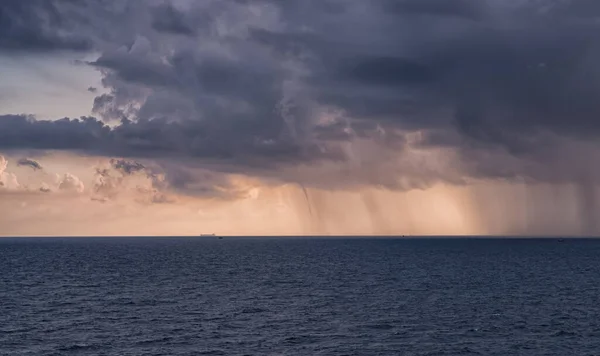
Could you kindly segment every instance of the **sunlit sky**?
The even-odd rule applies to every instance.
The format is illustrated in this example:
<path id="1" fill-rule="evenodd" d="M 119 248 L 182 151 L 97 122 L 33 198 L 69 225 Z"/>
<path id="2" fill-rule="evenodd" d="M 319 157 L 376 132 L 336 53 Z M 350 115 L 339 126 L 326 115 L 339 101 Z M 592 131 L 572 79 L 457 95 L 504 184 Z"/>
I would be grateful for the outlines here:
<path id="1" fill-rule="evenodd" d="M 600 173 L 595 163 L 599 158 L 600 64 L 600 2 L 581 0 L 515 1 L 487 0 L 402 0 L 216 1 L 135 0 L 95 1 L 30 0 L 0 2 L 0 236 L 46 235 L 195 235 L 203 233 L 243 235 L 598 235 L 596 188 Z"/>

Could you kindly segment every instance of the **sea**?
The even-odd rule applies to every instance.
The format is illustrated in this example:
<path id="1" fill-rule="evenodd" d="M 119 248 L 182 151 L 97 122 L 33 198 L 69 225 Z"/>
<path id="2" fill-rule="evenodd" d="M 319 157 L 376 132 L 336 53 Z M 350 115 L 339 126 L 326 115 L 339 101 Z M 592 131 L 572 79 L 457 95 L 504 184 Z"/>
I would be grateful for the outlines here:
<path id="1" fill-rule="evenodd" d="M 0 238 L 0 355 L 436 355 L 600 355 L 600 239 L 489 238 L 390 238 L 196 237 L 103 238 Z"/>

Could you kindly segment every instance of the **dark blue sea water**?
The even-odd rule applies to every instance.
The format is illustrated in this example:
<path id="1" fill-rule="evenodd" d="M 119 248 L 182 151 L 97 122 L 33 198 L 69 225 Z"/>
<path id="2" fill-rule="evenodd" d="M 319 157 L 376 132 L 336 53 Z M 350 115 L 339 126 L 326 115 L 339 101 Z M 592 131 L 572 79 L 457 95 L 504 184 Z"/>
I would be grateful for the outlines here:
<path id="1" fill-rule="evenodd" d="M 255 238 L 46 238 L 42 239 L 0 239 L 0 354 L 5 355 L 559 355 L 600 355 L 600 240 L 567 240 L 562 244 L 553 239 L 361 239 Z"/>

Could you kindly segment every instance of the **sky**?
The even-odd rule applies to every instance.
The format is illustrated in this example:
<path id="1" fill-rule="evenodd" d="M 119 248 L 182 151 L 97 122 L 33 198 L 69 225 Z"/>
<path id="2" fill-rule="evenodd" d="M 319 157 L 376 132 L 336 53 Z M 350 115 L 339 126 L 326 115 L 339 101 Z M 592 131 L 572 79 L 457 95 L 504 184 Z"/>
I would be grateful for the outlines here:
<path id="1" fill-rule="evenodd" d="M 0 236 L 175 235 L 219 234 L 233 235 L 600 235 L 597 185 L 600 180 L 600 121 L 600 2 L 594 0 L 232 0 L 4 0 L 0 2 Z"/>

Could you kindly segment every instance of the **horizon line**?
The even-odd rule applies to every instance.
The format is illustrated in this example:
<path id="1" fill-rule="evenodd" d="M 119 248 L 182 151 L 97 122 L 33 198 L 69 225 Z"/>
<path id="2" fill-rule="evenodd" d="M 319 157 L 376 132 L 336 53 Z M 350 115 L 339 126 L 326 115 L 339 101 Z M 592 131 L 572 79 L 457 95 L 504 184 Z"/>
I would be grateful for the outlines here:
<path id="1" fill-rule="evenodd" d="M 372 238 L 407 239 L 599 239 L 600 235 L 498 235 L 400 235 L 324 235 L 228 235 L 221 235 L 217 234 L 213 235 L 0 235 L 0 239 L 15 238 L 193 238 L 204 239 L 225 237 L 228 238 L 326 238 L 361 238 L 365 239 Z"/>

